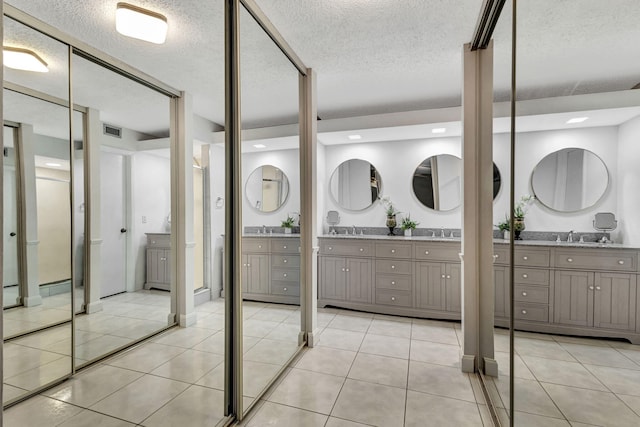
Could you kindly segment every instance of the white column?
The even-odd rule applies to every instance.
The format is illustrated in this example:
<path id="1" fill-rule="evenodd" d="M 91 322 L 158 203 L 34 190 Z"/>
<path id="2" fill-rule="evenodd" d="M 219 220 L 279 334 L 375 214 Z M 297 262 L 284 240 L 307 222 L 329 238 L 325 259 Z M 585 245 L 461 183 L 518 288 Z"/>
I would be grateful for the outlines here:
<path id="1" fill-rule="evenodd" d="M 193 237 L 193 126 L 193 104 L 191 95 L 183 92 L 180 98 L 172 100 L 172 125 L 171 133 L 172 195 L 172 251 L 174 255 L 172 261 L 172 269 L 175 273 L 175 287 L 172 282 L 172 298 L 176 303 L 176 309 L 177 321 L 181 327 L 187 327 L 195 324 L 197 315 L 194 310 L 194 294 L 193 290 L 194 270 L 194 251 L 195 243 Z"/>
<path id="2" fill-rule="evenodd" d="M 86 166 L 85 171 L 85 208 L 88 233 L 85 239 L 85 243 L 87 262 L 87 270 L 88 286 L 86 300 L 86 312 L 89 314 L 102 311 L 101 292 L 102 263 L 101 252 L 102 245 L 101 210 L 101 159 L 101 147 L 102 125 L 99 115 L 99 111 L 95 109 L 88 109 L 86 116 L 86 130 L 85 157 Z"/>
<path id="3" fill-rule="evenodd" d="M 463 165 L 462 248 L 462 314 L 463 346 L 462 369 L 465 373 L 480 370 L 489 375 L 497 376 L 498 368 L 494 356 L 493 330 L 494 322 L 493 232 L 493 167 L 492 152 L 493 138 L 492 131 L 493 109 L 493 42 L 485 49 L 471 51 L 470 44 L 463 45 L 463 127 L 462 150 Z"/>

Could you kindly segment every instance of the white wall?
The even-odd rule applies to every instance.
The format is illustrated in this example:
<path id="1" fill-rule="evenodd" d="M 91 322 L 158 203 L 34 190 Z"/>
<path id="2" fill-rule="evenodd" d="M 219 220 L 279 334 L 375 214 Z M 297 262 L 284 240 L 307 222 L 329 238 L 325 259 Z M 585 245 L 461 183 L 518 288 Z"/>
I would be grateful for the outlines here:
<path id="1" fill-rule="evenodd" d="M 168 232 L 166 219 L 170 212 L 171 199 L 170 174 L 170 163 L 168 158 L 136 151 L 131 157 L 133 204 L 132 208 L 133 224 L 133 242 L 135 265 L 135 289 L 141 289 L 145 281 L 146 251 L 146 233 L 155 232 Z M 146 223 L 142 223 L 142 216 L 146 216 Z M 105 212 L 106 207 L 102 207 Z"/>
<path id="2" fill-rule="evenodd" d="M 279 227 L 282 221 L 286 219 L 289 212 L 300 212 L 300 179 L 299 152 L 296 148 L 295 150 L 282 150 L 265 152 L 249 153 L 242 154 L 242 162 L 243 208 L 243 226 L 256 226 Z M 280 209 L 269 213 L 261 212 L 252 207 L 245 196 L 245 191 L 244 187 L 250 174 L 257 168 L 264 165 L 272 165 L 282 170 L 286 175 L 289 181 L 289 194 L 284 204 Z"/>
<path id="3" fill-rule="evenodd" d="M 212 272 L 211 295 L 213 299 L 219 297 L 219 292 L 222 288 L 222 251 L 224 242 L 222 236 L 224 234 L 225 222 L 225 207 L 216 208 L 216 200 L 220 197 L 225 198 L 225 180 L 224 147 L 217 145 L 210 145 L 210 177 L 211 223 L 211 247 L 213 259 Z"/>
<path id="4" fill-rule="evenodd" d="M 563 148 L 574 147 L 583 148 L 593 152 L 603 160 L 609 171 L 609 186 L 604 196 L 594 207 L 574 213 L 562 213 L 553 211 L 536 202 L 531 205 L 526 218 L 526 230 L 567 232 L 572 229 L 578 232 L 594 232 L 592 224 L 595 213 L 606 211 L 617 212 L 617 208 L 618 134 L 617 127 L 586 128 L 522 133 L 517 134 L 516 143 L 516 166 L 515 191 L 516 201 L 525 194 L 533 194 L 530 182 L 532 172 L 538 162 L 548 154 Z M 494 161 L 500 170 L 503 184 L 494 204 L 494 225 L 503 219 L 509 210 L 509 188 L 508 184 L 510 151 L 508 134 L 499 134 L 494 136 Z"/>
<path id="5" fill-rule="evenodd" d="M 640 229 L 638 222 L 640 207 L 640 197 L 638 197 L 638 189 L 640 185 L 640 117 L 635 118 L 623 124 L 619 128 L 618 155 L 618 179 L 617 192 L 619 203 L 619 208 L 616 214 L 618 221 L 618 228 L 617 233 L 621 241 L 631 245 L 640 246 Z"/>

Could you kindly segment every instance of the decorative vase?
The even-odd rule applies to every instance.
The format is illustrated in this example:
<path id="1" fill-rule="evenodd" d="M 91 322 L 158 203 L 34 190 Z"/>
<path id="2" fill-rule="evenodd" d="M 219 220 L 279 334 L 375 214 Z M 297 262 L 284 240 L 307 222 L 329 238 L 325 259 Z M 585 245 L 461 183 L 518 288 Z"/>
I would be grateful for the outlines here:
<path id="1" fill-rule="evenodd" d="M 520 234 L 524 229 L 525 231 L 525 224 L 524 217 L 516 217 L 513 222 L 514 230 L 514 239 L 517 240 L 521 240 Z"/>
<path id="2" fill-rule="evenodd" d="M 407 237 L 411 237 L 412 235 L 412 229 L 405 229 L 404 232 L 404 236 Z"/>
<path id="3" fill-rule="evenodd" d="M 284 229 L 284 233 L 286 234 L 290 234 L 292 233 L 292 229 L 288 227 L 285 227 Z"/>
<path id="4" fill-rule="evenodd" d="M 391 236 L 394 235 L 395 235 L 394 230 L 397 224 L 395 215 L 388 215 L 386 221 L 386 225 L 389 229 L 391 231 L 387 234 Z"/>
<path id="5" fill-rule="evenodd" d="M 509 240 L 510 236 L 510 234 L 509 230 L 504 230 L 503 233 L 503 239 L 505 240 Z"/>

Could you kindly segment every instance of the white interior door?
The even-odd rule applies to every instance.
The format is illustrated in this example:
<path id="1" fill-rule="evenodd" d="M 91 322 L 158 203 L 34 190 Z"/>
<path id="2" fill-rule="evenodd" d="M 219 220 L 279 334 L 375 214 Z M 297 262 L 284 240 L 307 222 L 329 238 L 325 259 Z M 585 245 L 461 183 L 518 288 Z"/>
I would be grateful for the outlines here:
<path id="1" fill-rule="evenodd" d="M 101 168 L 101 209 L 102 255 L 101 298 L 126 291 L 125 273 L 126 269 L 126 242 L 127 234 L 125 194 L 125 173 L 124 156 L 102 151 L 100 164 Z"/>
<path id="2" fill-rule="evenodd" d="M 18 229 L 17 218 L 16 175 L 14 165 L 5 163 L 3 175 L 3 201 L 4 205 L 3 214 L 3 232 L 4 236 L 3 257 L 3 287 L 15 287 L 15 292 L 18 293 L 18 256 L 17 233 Z M 5 301 L 5 304 L 9 303 L 16 304 L 15 298 L 11 301 Z"/>

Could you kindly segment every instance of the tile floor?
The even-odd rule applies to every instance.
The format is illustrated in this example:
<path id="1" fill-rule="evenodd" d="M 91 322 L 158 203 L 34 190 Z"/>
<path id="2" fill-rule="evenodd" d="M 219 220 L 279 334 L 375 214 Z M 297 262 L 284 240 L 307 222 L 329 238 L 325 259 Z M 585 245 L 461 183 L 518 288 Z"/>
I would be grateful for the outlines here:
<path id="1" fill-rule="evenodd" d="M 321 329 L 317 347 L 303 351 L 256 405 L 241 426 L 300 426 L 347 427 L 370 426 L 490 426 L 491 421 L 476 378 L 460 372 L 460 329 L 457 323 L 409 319 L 325 308 L 317 314 Z M 198 306 L 199 320 L 195 327 L 170 331 L 81 372 L 74 379 L 5 411 L 5 426 L 46 425 L 77 426 L 134 426 L 214 425 L 222 416 L 224 302 L 217 301 Z M 516 426 L 640 426 L 640 347 L 625 343 L 518 332 L 516 342 Z M 298 308 L 258 303 L 245 303 L 245 404 L 250 404 L 295 350 L 299 317 Z M 508 338 L 504 330 L 496 330 L 496 355 L 501 371 L 491 391 L 503 422 L 507 421 L 505 407 L 508 402 Z"/>

